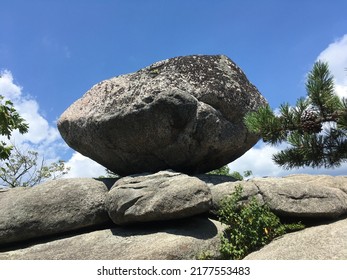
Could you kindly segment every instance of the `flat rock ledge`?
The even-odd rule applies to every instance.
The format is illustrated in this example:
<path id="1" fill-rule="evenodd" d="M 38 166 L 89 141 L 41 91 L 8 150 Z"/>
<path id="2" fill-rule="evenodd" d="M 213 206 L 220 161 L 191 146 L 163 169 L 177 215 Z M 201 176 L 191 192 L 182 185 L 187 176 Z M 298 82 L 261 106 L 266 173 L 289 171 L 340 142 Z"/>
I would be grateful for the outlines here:
<path id="1" fill-rule="evenodd" d="M 261 203 L 265 203 L 281 217 L 312 222 L 313 226 L 301 231 L 285 235 L 275 240 L 260 250 L 249 255 L 246 259 L 347 259 L 347 176 L 303 175 L 294 175 L 281 178 L 257 178 L 246 181 L 236 181 L 229 176 L 201 175 L 195 177 L 167 170 L 152 174 L 141 174 L 115 179 L 69 179 L 52 181 L 28 189 L 20 188 L 16 189 L 0 190 L 0 203 L 2 207 L 0 214 L 0 259 L 194 259 L 205 253 L 219 259 L 220 235 L 225 227 L 211 218 L 219 209 L 222 198 L 233 193 L 237 184 L 243 187 L 243 199 L 247 200 L 255 196 Z"/>
<path id="2" fill-rule="evenodd" d="M 101 180 L 91 179 L 64 179 L 47 182 L 31 188 L 17 188 L 0 190 L 0 203 L 1 207 L 0 216 L 0 245 L 55 234 L 67 232 L 79 229 L 106 223 L 110 220 L 105 207 L 105 202 L 108 191 L 107 184 Z"/>
<path id="3" fill-rule="evenodd" d="M 347 214 L 347 177 L 343 176 L 309 175 L 291 175 L 281 178 L 256 178 L 248 181 L 228 182 L 211 186 L 211 190 L 213 201 L 212 212 L 215 212 L 219 209 L 221 200 L 226 196 L 232 193 L 237 185 L 243 186 L 243 199 L 248 199 L 254 196 L 262 203 L 266 203 L 276 214 L 282 217 L 312 219 L 336 219 Z"/>
<path id="4" fill-rule="evenodd" d="M 0 260 L 180 260 L 197 259 L 202 254 L 207 253 L 215 258 L 219 258 L 220 235 L 224 229 L 221 223 L 205 218 L 199 217 L 195 217 L 158 225 L 150 225 L 133 228 L 126 228 L 118 227 L 86 233 L 80 235 L 63 238 L 48 242 L 34 245 L 23 249 L 14 250 L 0 253 Z"/>
<path id="5" fill-rule="evenodd" d="M 329 224 L 308 228 L 298 232 L 287 234 L 275 240 L 261 249 L 248 255 L 245 260 L 347 260 L 347 219 L 345 219 Z"/>

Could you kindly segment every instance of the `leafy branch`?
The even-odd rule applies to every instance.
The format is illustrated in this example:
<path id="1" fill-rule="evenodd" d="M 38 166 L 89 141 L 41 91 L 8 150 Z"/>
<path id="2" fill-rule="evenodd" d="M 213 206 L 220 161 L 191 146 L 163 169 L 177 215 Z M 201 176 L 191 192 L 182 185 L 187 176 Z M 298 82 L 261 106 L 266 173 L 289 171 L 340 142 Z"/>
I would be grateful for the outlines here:
<path id="1" fill-rule="evenodd" d="M 34 151 L 22 151 L 17 147 L 13 144 L 13 150 L 9 158 L 3 161 L 0 168 L 0 178 L 2 182 L 1 184 L 11 188 L 18 187 L 31 187 L 36 185 L 40 183 L 45 180 L 52 179 L 57 179 L 68 173 L 70 169 L 69 167 L 66 167 L 64 161 L 60 160 L 47 165 L 44 158 L 39 160 L 38 152 Z"/>
<path id="2" fill-rule="evenodd" d="M 14 130 L 18 130 L 22 134 L 27 133 L 29 126 L 25 121 L 18 113 L 14 107 L 13 103 L 8 100 L 4 100 L 4 97 L 0 95 L 0 135 L 5 136 L 9 140 Z M 8 159 L 12 150 L 12 146 L 7 144 L 3 141 L 0 141 L 0 160 Z"/>

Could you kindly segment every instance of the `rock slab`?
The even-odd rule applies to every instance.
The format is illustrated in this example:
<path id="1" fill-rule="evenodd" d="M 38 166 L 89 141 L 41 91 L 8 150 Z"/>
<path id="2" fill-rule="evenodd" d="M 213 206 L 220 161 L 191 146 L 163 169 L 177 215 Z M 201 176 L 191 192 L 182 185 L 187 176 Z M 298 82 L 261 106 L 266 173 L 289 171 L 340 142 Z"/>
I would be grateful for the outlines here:
<path id="1" fill-rule="evenodd" d="M 347 176 L 342 176 L 308 175 L 291 175 L 281 178 L 256 178 L 248 181 L 232 182 L 228 182 L 212 186 L 211 189 L 213 204 L 212 209 L 214 213 L 219 209 L 221 200 L 227 195 L 229 195 L 235 190 L 235 186 L 240 185 L 244 188 L 243 198 L 247 199 L 255 195 L 261 203 L 266 203 L 274 213 L 282 217 L 316 219 L 335 219 L 347 214 Z"/>
<path id="2" fill-rule="evenodd" d="M 265 100 L 237 65 L 224 55 L 194 55 L 174 58 L 158 62 L 134 73 L 119 76 L 101 82 L 93 87 L 63 113 L 58 121 L 58 128 L 62 136 L 69 146 L 122 176 L 146 172 L 154 173 L 162 170 L 171 169 L 188 174 L 198 174 L 218 168 L 240 157 L 258 141 L 259 137 L 249 132 L 243 122 L 243 118 L 248 112 L 253 111 L 266 104 Z"/>
<path id="3" fill-rule="evenodd" d="M 106 197 L 108 190 L 106 186 L 102 181 L 91 179 L 65 179 L 48 182 L 31 188 L 19 188 L 0 190 L 0 203 L 1 207 L 0 216 L 0 245 L 16 242 L 69 231 L 101 224 L 110 221 L 105 206 Z"/>
<path id="4" fill-rule="evenodd" d="M 343 219 L 343 220 L 328 224 L 305 229 L 301 231 L 287 234 L 273 241 L 258 251 L 252 253 L 245 257 L 245 260 L 347 260 L 347 219 Z"/>
<path id="5" fill-rule="evenodd" d="M 266 203 L 282 217 L 297 218 L 314 218 L 315 227 L 311 227 L 299 232 L 286 235 L 246 258 L 261 259 L 347 259 L 347 223 L 345 219 L 347 215 L 347 176 L 301 175 L 294 175 L 281 178 L 258 178 L 247 181 L 233 182 L 232 178 L 226 176 L 206 175 L 194 177 L 171 171 L 164 171 L 153 174 L 130 176 L 118 180 L 68 179 L 48 182 L 32 188 L 19 188 L 0 191 L 0 201 L 2 208 L 0 215 L 0 259 L 194 259 L 205 252 L 218 259 L 219 238 L 223 225 L 198 214 L 208 211 L 212 204 L 212 210 L 218 210 L 221 199 L 234 191 L 236 185 L 240 184 L 244 187 L 243 199 L 247 200 L 255 195 L 262 203 Z M 344 219 L 340 221 L 323 225 L 331 219 Z M 109 214 L 116 223 L 128 226 L 119 226 L 112 224 Z"/>
<path id="6" fill-rule="evenodd" d="M 114 223 L 119 225 L 126 224 L 158 221 L 178 219 L 189 217 L 203 213 L 208 212 L 211 206 L 212 199 L 210 190 L 206 184 L 197 178 L 183 174 L 170 171 L 162 171 L 157 173 L 148 175 L 136 175 L 123 178 L 117 181 L 110 191 L 107 197 L 107 207 L 109 215 Z"/>
<path id="7" fill-rule="evenodd" d="M 169 223 L 148 227 L 126 228 L 116 227 L 109 229 L 95 231 L 74 236 L 67 237 L 52 241 L 35 244 L 26 248 L 8 251 L 0 253 L 0 260 L 112 260 L 183 260 L 196 259 L 202 254 L 207 253 L 215 258 L 219 258 L 220 235 L 223 229 L 221 223 L 206 218 L 196 217 L 184 220 L 174 221 Z"/>

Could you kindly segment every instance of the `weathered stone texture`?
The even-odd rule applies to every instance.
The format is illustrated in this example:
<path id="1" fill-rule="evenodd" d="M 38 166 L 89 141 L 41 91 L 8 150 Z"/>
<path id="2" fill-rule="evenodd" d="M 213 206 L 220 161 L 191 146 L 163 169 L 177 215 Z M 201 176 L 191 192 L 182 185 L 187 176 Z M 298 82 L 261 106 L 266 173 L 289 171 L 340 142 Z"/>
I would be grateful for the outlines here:
<path id="1" fill-rule="evenodd" d="M 246 256 L 245 260 L 347 260 L 347 219 L 346 219 L 326 225 L 322 225 L 308 228 L 298 232 L 287 234 L 275 240 L 261 249 Z"/>
<path id="2" fill-rule="evenodd" d="M 347 184 L 347 177 L 340 176 L 308 175 L 293 175 L 281 178 L 268 177 L 270 178 L 256 178 L 248 181 L 232 182 L 228 182 L 211 187 L 213 206 L 214 211 L 218 210 L 222 198 L 233 193 L 236 185 L 241 185 L 245 191 L 243 195 L 245 199 L 255 195 L 261 203 L 265 203 L 278 215 L 282 217 L 301 218 L 311 218 L 322 219 L 326 218 L 335 219 L 347 213 L 347 194 L 345 191 Z"/>
<path id="3" fill-rule="evenodd" d="M 154 221 L 170 220 L 189 217 L 209 211 L 212 199 L 210 190 L 204 182 L 194 177 L 191 177 L 184 174 L 167 171 L 164 171 L 149 175 L 142 175 L 125 177 L 117 181 L 108 194 L 107 205 L 109 215 L 115 224 L 125 224 Z"/>
<path id="4" fill-rule="evenodd" d="M 156 172 L 161 170 L 170 169 L 188 174 L 195 174 L 213 170 L 238 158 L 254 145 L 259 140 L 259 136 L 248 132 L 243 122 L 244 115 L 267 103 L 258 91 L 248 80 L 240 68 L 224 55 L 197 55 L 167 59 L 133 73 L 106 80 L 94 86 L 80 99 L 73 104 L 63 113 L 58 122 L 58 128 L 65 141 L 74 149 L 98 162 L 121 176 L 145 172 Z"/>
<path id="5" fill-rule="evenodd" d="M 0 260 L 16 259 L 33 260 L 186 260 L 198 258 L 200 254 L 208 253 L 216 258 L 220 257 L 219 249 L 220 243 L 220 235 L 223 229 L 221 223 L 205 218 L 194 217 L 186 220 L 175 221 L 161 225 L 148 227 L 143 226 L 129 229 L 117 227 L 59 239 L 44 243 L 31 246 L 27 248 L 9 251 L 0 253 Z"/>
<path id="6" fill-rule="evenodd" d="M 52 181 L 30 188 L 17 188 L 4 190 L 0 191 L 0 203 L 1 207 L 0 216 L 0 245 L 8 243 L 30 239 L 73 230 L 101 224 L 110 221 L 105 206 L 105 201 L 108 190 L 105 184 L 101 181 L 90 179 L 68 179 Z"/>

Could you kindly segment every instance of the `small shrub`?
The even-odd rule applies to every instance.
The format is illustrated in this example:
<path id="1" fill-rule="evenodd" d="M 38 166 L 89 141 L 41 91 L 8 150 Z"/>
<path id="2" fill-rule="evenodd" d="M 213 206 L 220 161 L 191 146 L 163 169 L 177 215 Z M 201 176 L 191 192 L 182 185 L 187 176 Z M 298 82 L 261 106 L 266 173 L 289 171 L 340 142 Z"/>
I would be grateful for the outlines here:
<path id="1" fill-rule="evenodd" d="M 211 171 L 206 174 L 215 175 L 219 175 L 230 176 L 230 170 L 228 166 L 229 165 L 224 165 L 226 166 L 223 166 L 217 169 Z"/>
<path id="2" fill-rule="evenodd" d="M 235 171 L 231 173 L 228 175 L 238 181 L 241 181 L 245 178 L 237 171 Z"/>
<path id="3" fill-rule="evenodd" d="M 267 244 L 276 237 L 282 235 L 288 231 L 301 229 L 304 227 L 299 223 L 297 224 L 283 225 L 280 220 L 270 209 L 267 205 L 261 205 L 256 198 L 252 198 L 249 202 L 240 204 L 240 202 L 242 191 L 242 186 L 240 185 L 235 188 L 235 191 L 232 195 L 227 197 L 222 201 L 220 209 L 218 212 L 219 220 L 228 226 L 221 237 L 221 246 L 220 250 L 223 258 L 228 259 L 241 259 L 251 252 L 260 248 Z"/>
<path id="4" fill-rule="evenodd" d="M 241 173 L 237 171 L 231 172 L 228 166 L 228 164 L 217 169 L 211 171 L 206 174 L 215 175 L 220 175 L 229 176 L 233 178 L 238 181 L 241 181 L 248 177 L 251 177 L 253 174 L 251 170 L 247 170 L 242 173 L 245 175 L 241 175 Z"/>

